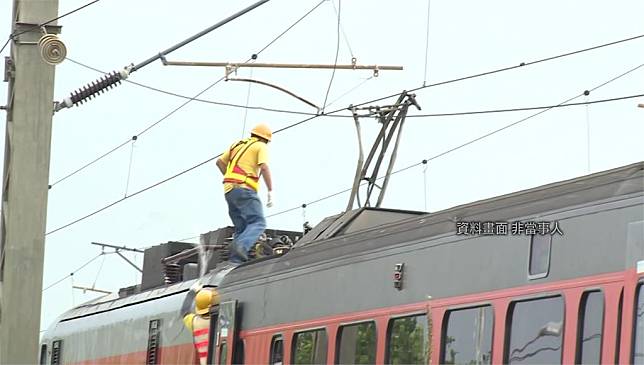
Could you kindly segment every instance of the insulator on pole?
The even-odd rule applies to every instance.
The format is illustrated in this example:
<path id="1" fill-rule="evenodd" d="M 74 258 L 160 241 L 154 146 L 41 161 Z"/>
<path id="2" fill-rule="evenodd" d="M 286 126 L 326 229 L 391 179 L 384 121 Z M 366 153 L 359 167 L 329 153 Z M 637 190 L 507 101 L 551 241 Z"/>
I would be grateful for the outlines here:
<path id="1" fill-rule="evenodd" d="M 76 91 L 71 93 L 69 97 L 64 98 L 62 102 L 56 102 L 54 110 L 56 112 L 66 108 L 81 104 L 85 101 L 102 93 L 118 85 L 129 76 L 129 68 L 125 68 L 120 71 L 114 71 L 105 75 L 99 79 L 90 83 L 87 85 Z"/>

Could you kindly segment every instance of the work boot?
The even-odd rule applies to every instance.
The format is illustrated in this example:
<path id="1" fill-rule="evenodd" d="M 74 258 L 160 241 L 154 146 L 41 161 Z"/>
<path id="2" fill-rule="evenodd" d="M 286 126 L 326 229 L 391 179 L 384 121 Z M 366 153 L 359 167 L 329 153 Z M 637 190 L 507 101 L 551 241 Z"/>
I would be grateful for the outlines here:
<path id="1" fill-rule="evenodd" d="M 243 250 L 243 249 L 239 247 L 239 245 L 235 243 L 231 243 L 230 246 L 231 256 L 231 260 L 233 257 L 241 259 L 242 262 L 245 262 L 249 260 L 248 253 Z"/>

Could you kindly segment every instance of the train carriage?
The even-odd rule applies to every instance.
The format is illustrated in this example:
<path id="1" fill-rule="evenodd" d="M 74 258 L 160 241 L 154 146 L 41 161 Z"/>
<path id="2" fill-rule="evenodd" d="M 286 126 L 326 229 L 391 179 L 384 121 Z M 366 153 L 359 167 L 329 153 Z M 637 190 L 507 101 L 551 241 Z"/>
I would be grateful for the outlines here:
<path id="1" fill-rule="evenodd" d="M 424 213 L 372 208 L 362 208 L 327 218 L 298 240 L 287 254 L 264 258 L 236 267 L 220 263 L 200 281 L 218 291 L 222 301 L 211 331 L 209 362 L 217 364 L 437 364 L 479 364 L 644 363 L 644 162 L 435 212 Z M 133 363 L 160 364 L 197 363 L 190 333 L 182 327 L 179 310 L 192 281 L 188 280 L 128 295 L 113 294 L 79 306 L 62 315 L 43 336 L 41 364 L 82 364 Z"/>

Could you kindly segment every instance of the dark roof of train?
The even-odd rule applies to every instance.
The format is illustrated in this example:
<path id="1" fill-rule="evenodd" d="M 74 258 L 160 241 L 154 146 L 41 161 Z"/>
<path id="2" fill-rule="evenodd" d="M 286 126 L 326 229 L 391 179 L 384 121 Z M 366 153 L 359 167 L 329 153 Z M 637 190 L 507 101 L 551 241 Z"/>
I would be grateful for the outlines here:
<path id="1" fill-rule="evenodd" d="M 564 209 L 573 206 L 644 191 L 644 161 L 625 166 L 588 175 L 458 206 L 441 211 L 420 215 L 412 214 L 404 220 L 396 219 L 391 223 L 384 223 L 373 225 L 365 224 L 367 228 L 325 238 L 312 240 L 283 256 L 244 265 L 234 270 L 225 277 L 221 284 L 223 287 L 288 272 L 298 268 L 314 265 L 331 260 L 350 257 L 357 254 L 401 243 L 454 232 L 456 221 L 505 220 Z M 333 223 L 324 220 L 321 224 L 328 227 Z M 317 231 L 318 236 L 324 236 Z"/>

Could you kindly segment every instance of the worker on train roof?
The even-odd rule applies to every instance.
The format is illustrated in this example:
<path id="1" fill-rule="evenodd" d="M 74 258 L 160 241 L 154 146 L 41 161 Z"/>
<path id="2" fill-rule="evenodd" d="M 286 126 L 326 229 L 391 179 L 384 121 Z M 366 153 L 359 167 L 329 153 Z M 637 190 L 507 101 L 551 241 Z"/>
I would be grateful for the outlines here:
<path id="1" fill-rule="evenodd" d="M 197 281 L 190 289 L 183 304 L 181 311 L 183 318 L 184 324 L 193 334 L 193 342 L 201 365 L 206 365 L 208 356 L 211 309 L 217 317 L 216 309 L 219 304 L 219 294 L 213 289 L 203 288 L 201 284 Z M 194 301 L 194 313 L 190 310 Z"/>
<path id="2" fill-rule="evenodd" d="M 251 137 L 235 143 L 217 160 L 216 164 L 223 175 L 225 198 L 228 205 L 229 215 L 235 227 L 234 237 L 231 247 L 230 262 L 237 263 L 247 261 L 249 252 L 266 227 L 266 221 L 263 214 L 262 205 L 257 193 L 259 188 L 259 177 L 262 176 L 268 190 L 266 206 L 270 208 L 273 204 L 272 193 L 272 182 L 270 170 L 268 166 L 268 153 L 267 144 L 272 140 L 272 132 L 266 124 L 258 124 L 251 131 Z"/>

